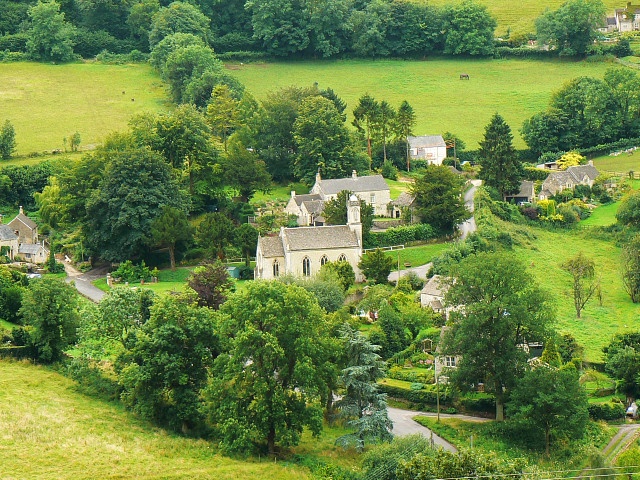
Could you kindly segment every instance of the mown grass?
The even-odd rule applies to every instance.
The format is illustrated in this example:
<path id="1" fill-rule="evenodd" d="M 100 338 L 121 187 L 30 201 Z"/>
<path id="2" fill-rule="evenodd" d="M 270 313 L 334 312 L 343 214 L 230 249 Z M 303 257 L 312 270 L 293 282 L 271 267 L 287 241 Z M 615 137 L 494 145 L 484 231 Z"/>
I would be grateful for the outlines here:
<path id="1" fill-rule="evenodd" d="M 596 167 L 602 171 L 624 173 L 631 171 L 640 172 L 640 150 L 636 150 L 630 154 L 623 154 L 616 156 L 611 156 L 607 155 L 599 157 L 593 159 L 594 165 Z"/>
<path id="2" fill-rule="evenodd" d="M 614 334 L 627 331 L 640 329 L 640 304 L 633 304 L 623 287 L 620 271 L 620 250 L 610 238 L 595 236 L 593 230 L 565 230 L 551 231 L 534 227 L 530 229 L 536 237 L 532 248 L 515 247 L 515 252 L 541 286 L 547 290 L 554 300 L 557 310 L 557 318 L 556 327 L 560 332 L 572 334 L 585 349 L 584 358 L 589 361 L 602 361 L 602 347 L 608 344 Z M 597 298 L 592 298 L 582 312 L 581 318 L 577 318 L 571 293 L 572 281 L 570 275 L 561 268 L 561 263 L 578 253 L 582 252 L 595 261 L 597 274 L 601 276 L 602 306 Z"/>
<path id="3" fill-rule="evenodd" d="M 247 89 L 259 99 L 264 99 L 269 91 L 292 85 L 311 86 L 317 81 L 321 88 L 330 87 L 347 102 L 348 122 L 352 121 L 352 112 L 360 96 L 367 92 L 379 100 L 385 100 L 397 108 L 403 100 L 409 101 L 415 111 L 417 123 L 413 130 L 416 135 L 435 134 L 452 131 L 465 141 L 468 149 L 475 149 L 484 132 L 484 127 L 495 112 L 499 112 L 511 126 L 515 138 L 513 143 L 519 148 L 526 146 L 518 133 L 524 120 L 546 108 L 552 93 L 569 79 L 583 75 L 601 78 L 604 72 L 612 64 L 568 61 L 542 61 L 511 59 L 505 60 L 483 59 L 429 59 L 424 61 L 367 60 L 299 61 L 238 65 L 228 65 L 230 72 L 246 85 Z M 460 81 L 460 73 L 470 74 L 470 81 Z M 519 16 L 521 8 L 513 6 Z"/>
<path id="4" fill-rule="evenodd" d="M 217 453 L 215 445 L 207 441 L 184 438 L 154 427 L 126 412 L 120 405 L 85 396 L 78 391 L 72 381 L 43 367 L 0 360 L 0 478 L 5 480 L 38 478 L 42 480 L 152 478 L 181 479 L 235 479 L 278 480 L 308 478 L 305 469 L 286 463 L 267 461 L 260 463 L 254 458 L 238 460 L 225 457 Z"/>
<path id="5" fill-rule="evenodd" d="M 494 0 L 479 0 L 479 3 L 486 6 L 491 14 L 497 20 L 498 26 L 495 34 L 505 36 L 509 30 L 513 33 L 526 33 L 530 32 L 535 33 L 534 21 L 539 16 L 548 8 L 552 10 L 556 9 L 566 1 L 562 0 L 545 0 L 543 3 L 535 0 L 525 0 L 518 2 L 514 1 Z M 616 8 L 620 8 L 627 4 L 618 0 L 604 0 L 603 2 L 606 8 L 606 13 L 611 16 Z M 450 0 L 411 0 L 417 3 L 426 3 L 439 6 L 456 3 Z"/>
<path id="6" fill-rule="evenodd" d="M 397 262 L 399 257 L 400 268 L 405 269 L 405 263 L 409 264 L 413 267 L 423 265 L 431 261 L 432 258 L 437 255 L 451 245 L 447 243 L 435 243 L 420 246 L 410 247 L 400 250 L 390 252 L 387 254 Z"/>
<path id="7" fill-rule="evenodd" d="M 608 204 L 598 206 L 587 219 L 583 220 L 580 224 L 582 226 L 608 226 L 613 224 L 617 221 L 615 215 L 620 204 L 620 201 Z"/>
<path id="8" fill-rule="evenodd" d="M 81 148 L 100 142 L 108 132 L 125 129 L 131 116 L 148 111 L 158 111 L 169 106 L 167 95 L 159 77 L 148 64 L 108 65 L 94 63 L 77 63 L 58 65 L 39 63 L 20 62 L 3 64 L 0 70 L 0 121 L 10 120 L 16 129 L 17 154 L 24 154 L 64 148 L 63 138 L 69 138 L 76 130 L 82 136 Z M 27 165 L 33 159 L 24 159 Z"/>
<path id="9" fill-rule="evenodd" d="M 131 287 L 143 288 L 151 290 L 158 294 L 162 294 L 174 292 L 183 292 L 186 282 L 193 268 L 185 267 L 182 268 L 178 268 L 174 271 L 168 270 L 160 270 L 159 273 L 158 282 L 156 283 L 145 282 L 143 285 L 139 282 L 129 282 L 128 286 Z M 102 278 L 93 282 L 96 287 L 106 292 L 110 290 L 107 284 L 106 278 Z M 115 284 L 119 285 L 123 284 Z"/>

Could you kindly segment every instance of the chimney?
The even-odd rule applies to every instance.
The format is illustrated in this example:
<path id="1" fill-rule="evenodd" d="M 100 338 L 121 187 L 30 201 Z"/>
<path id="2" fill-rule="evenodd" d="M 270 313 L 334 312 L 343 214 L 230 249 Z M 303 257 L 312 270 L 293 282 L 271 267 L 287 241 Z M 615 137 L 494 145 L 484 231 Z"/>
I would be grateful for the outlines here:
<path id="1" fill-rule="evenodd" d="M 319 168 L 318 171 L 316 175 L 316 182 L 320 182 L 321 181 L 321 177 L 320 170 Z"/>
<path id="2" fill-rule="evenodd" d="M 590 160 L 586 163 L 589 164 L 587 165 L 594 166 L 593 161 L 594 160 Z"/>
<path id="3" fill-rule="evenodd" d="M 357 173 L 355 169 L 353 170 L 352 171 L 352 179 L 355 180 L 357 179 Z"/>
<path id="4" fill-rule="evenodd" d="M 19 214 L 24 214 L 23 209 L 23 207 L 21 206 L 19 206 Z"/>
<path id="5" fill-rule="evenodd" d="M 291 197 L 294 198 L 295 198 L 296 194 L 296 193 L 293 189 L 291 192 Z"/>

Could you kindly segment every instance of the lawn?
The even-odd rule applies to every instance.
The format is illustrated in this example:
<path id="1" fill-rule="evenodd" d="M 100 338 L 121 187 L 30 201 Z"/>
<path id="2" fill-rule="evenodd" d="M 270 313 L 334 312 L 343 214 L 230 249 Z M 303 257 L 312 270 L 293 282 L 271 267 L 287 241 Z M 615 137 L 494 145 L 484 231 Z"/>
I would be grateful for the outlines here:
<path id="1" fill-rule="evenodd" d="M 554 298 L 557 308 L 557 317 L 556 328 L 563 333 L 571 333 L 585 349 L 585 359 L 589 361 L 602 361 L 602 347 L 609 343 L 613 335 L 617 333 L 640 329 L 640 304 L 633 304 L 623 287 L 619 269 L 620 250 L 611 240 L 598 238 L 591 230 L 561 230 L 554 232 L 538 228 L 531 228 L 537 237 L 533 243 L 533 248 L 515 247 L 516 254 L 529 268 L 534 277 Z M 597 298 L 592 298 L 582 313 L 582 318 L 577 319 L 570 290 L 572 282 L 569 274 L 560 268 L 560 264 L 568 258 L 581 251 L 595 261 L 597 272 L 601 275 L 602 307 Z"/>
<path id="2" fill-rule="evenodd" d="M 82 136 L 81 148 L 101 142 L 106 133 L 126 128 L 129 119 L 135 114 L 158 111 L 168 106 L 168 98 L 160 79 L 150 66 L 142 64 L 122 65 L 108 65 L 93 63 L 76 63 L 60 65 L 22 62 L 1 64 L 0 76 L 0 121 L 9 120 L 15 125 L 18 155 L 64 148 L 63 138 L 69 138 L 76 130 Z"/>
<path id="3" fill-rule="evenodd" d="M 408 263 L 413 267 L 419 266 L 430 262 L 433 257 L 437 255 L 451 245 L 447 243 L 436 243 L 432 244 L 422 245 L 414 247 L 410 247 L 400 250 L 389 252 L 388 255 L 398 262 L 398 255 L 401 269 L 405 269 L 404 264 Z"/>
<path id="4" fill-rule="evenodd" d="M 279 480 L 307 478 L 307 470 L 284 462 L 263 461 L 253 458 L 238 460 L 225 457 L 217 453 L 215 445 L 206 441 L 184 438 L 153 427 L 125 411 L 120 405 L 85 396 L 79 392 L 72 381 L 43 367 L 0 360 L 0 478 L 5 480 L 37 478 L 42 480 L 151 478 L 176 479 L 217 479 Z M 322 452 L 321 447 L 315 440 L 308 450 Z"/>
<path id="5" fill-rule="evenodd" d="M 616 156 L 611 156 L 607 155 L 593 159 L 594 165 L 598 169 L 603 171 L 623 173 L 631 171 L 640 172 L 640 150 L 636 150 L 630 154 L 623 154 Z"/>
<path id="6" fill-rule="evenodd" d="M 609 204 L 598 206 L 589 217 L 580 223 L 581 226 L 607 226 L 616 222 L 616 218 L 615 215 L 620 204 L 620 202 L 615 202 Z"/>
<path id="7" fill-rule="evenodd" d="M 138 282 L 130 282 L 129 287 L 140 287 L 151 290 L 158 294 L 161 294 L 175 292 L 183 292 L 186 281 L 192 270 L 192 268 L 182 267 L 184 268 L 178 268 L 174 271 L 168 270 L 161 270 L 159 273 L 159 279 L 158 283 L 150 283 L 146 282 L 142 285 Z M 94 285 L 107 293 L 110 289 L 107 285 L 106 278 L 102 278 L 93 282 Z"/>
<path id="8" fill-rule="evenodd" d="M 246 85 L 247 89 L 259 99 L 264 99 L 269 91 L 290 85 L 311 86 L 317 82 L 321 88 L 330 87 L 347 102 L 348 122 L 359 97 L 367 92 L 379 100 L 386 100 L 396 108 L 406 99 L 416 112 L 417 122 L 413 133 L 420 135 L 453 132 L 465 141 L 468 149 L 475 149 L 484 132 L 484 127 L 497 110 L 511 126 L 515 138 L 513 143 L 520 149 L 525 145 L 518 132 L 524 120 L 545 108 L 553 92 L 569 79 L 584 75 L 602 78 L 604 71 L 612 64 L 568 61 L 540 61 L 513 59 L 504 60 L 482 59 L 429 59 L 424 61 L 366 60 L 300 61 L 227 65 L 231 73 Z M 470 74 L 470 81 L 460 81 L 460 72 Z M 520 15 L 520 7 L 512 7 L 514 15 Z"/>
<path id="9" fill-rule="evenodd" d="M 546 0 L 542 2 L 534 0 L 513 1 L 497 0 L 479 0 L 480 4 L 487 6 L 488 10 L 497 21 L 498 25 L 496 32 L 497 35 L 506 35 L 509 28 L 512 33 L 535 33 L 534 21 L 539 16 L 548 8 L 554 10 L 564 3 L 566 0 Z M 615 9 L 624 7 L 626 3 L 619 0 L 604 0 L 603 2 L 606 8 L 606 13 L 611 16 Z M 431 5 L 441 6 L 454 3 L 452 0 L 412 0 L 418 3 L 427 3 Z"/>

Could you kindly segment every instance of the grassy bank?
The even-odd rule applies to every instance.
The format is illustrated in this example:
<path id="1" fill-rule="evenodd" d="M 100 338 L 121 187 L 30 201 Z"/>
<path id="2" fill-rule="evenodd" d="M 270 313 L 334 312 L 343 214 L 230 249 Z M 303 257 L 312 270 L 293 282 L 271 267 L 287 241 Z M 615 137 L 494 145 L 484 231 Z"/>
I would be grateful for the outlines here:
<path id="1" fill-rule="evenodd" d="M 512 127 L 515 145 L 521 149 L 525 145 L 518 132 L 524 120 L 545 108 L 553 92 L 569 79 L 584 75 L 601 78 L 604 72 L 612 64 L 565 61 L 554 61 L 471 59 L 454 60 L 446 59 L 430 59 L 423 61 L 377 60 L 349 60 L 282 62 L 238 65 L 228 65 L 230 72 L 246 85 L 247 89 L 259 99 L 264 99 L 268 91 L 292 85 L 311 86 L 317 81 L 321 88 L 331 87 L 347 102 L 348 122 L 359 97 L 367 92 L 379 100 L 386 100 L 396 108 L 406 98 L 416 113 L 417 124 L 413 130 L 418 135 L 454 132 L 466 142 L 468 148 L 475 149 L 484 132 L 484 127 L 495 112 L 499 112 Z M 460 73 L 470 74 L 470 81 L 460 81 Z M 520 7 L 510 6 L 515 14 L 520 15 Z"/>
<path id="2" fill-rule="evenodd" d="M 602 171 L 609 172 L 618 172 L 622 173 L 630 171 L 639 172 L 640 170 L 640 150 L 636 150 L 630 154 L 623 154 L 616 156 L 611 156 L 607 155 L 595 158 L 593 160 L 595 166 Z"/>
<path id="3" fill-rule="evenodd" d="M 108 478 L 233 479 L 279 480 L 307 478 L 306 470 L 286 463 L 270 461 L 259 463 L 257 459 L 237 460 L 218 455 L 214 444 L 201 440 L 184 438 L 154 427 L 126 412 L 119 405 L 88 397 L 78 392 L 73 382 L 45 368 L 23 363 L 0 361 L 0 429 L 2 436 L 0 451 L 0 479 L 34 479 L 51 480 Z"/>
<path id="4" fill-rule="evenodd" d="M 3 64 L 0 73 L 0 120 L 9 119 L 15 127 L 18 155 L 64 148 L 63 138 L 68 138 L 75 132 L 79 132 L 82 140 L 81 147 L 97 143 L 109 132 L 124 129 L 132 116 L 143 112 L 160 110 L 168 105 L 168 98 L 160 79 L 150 66 L 144 64 L 122 65 L 107 65 L 92 63 L 79 63 L 59 65 L 21 62 Z"/>
<path id="5" fill-rule="evenodd" d="M 387 254 L 397 262 L 399 257 L 400 268 L 404 270 L 406 262 L 413 267 L 423 265 L 431 261 L 432 258 L 437 255 L 451 245 L 447 243 L 437 243 L 435 244 L 421 245 L 419 246 L 406 248 L 402 250 L 394 251 Z"/>

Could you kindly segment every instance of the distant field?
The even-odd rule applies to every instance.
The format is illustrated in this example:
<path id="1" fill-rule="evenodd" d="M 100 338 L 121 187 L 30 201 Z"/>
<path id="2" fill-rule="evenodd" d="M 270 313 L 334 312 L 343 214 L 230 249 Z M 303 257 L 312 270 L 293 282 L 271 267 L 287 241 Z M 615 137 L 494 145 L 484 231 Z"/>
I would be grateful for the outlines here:
<path id="1" fill-rule="evenodd" d="M 539 16 L 548 8 L 554 11 L 567 0 L 546 0 L 542 2 L 534 0 L 510 1 L 500 0 L 478 0 L 480 4 L 486 5 L 488 9 L 496 19 L 498 23 L 496 34 L 504 36 L 509 28 L 513 32 L 535 32 L 534 21 Z M 606 8 L 607 15 L 612 15 L 615 9 L 624 7 L 627 3 L 622 0 L 602 0 Z M 411 0 L 417 3 L 427 3 L 440 6 L 447 4 L 456 3 L 454 0 Z"/>
<path id="2" fill-rule="evenodd" d="M 168 105 L 167 96 L 159 78 L 150 66 L 141 64 L 129 65 L 108 65 L 88 63 L 57 65 L 23 62 L 2 64 L 0 71 L 0 122 L 9 119 L 16 128 L 17 154 L 64 148 L 63 138 L 69 138 L 76 130 L 81 136 L 81 146 L 98 143 L 109 132 L 125 128 L 131 116 L 147 111 L 158 111 Z"/>
<path id="3" fill-rule="evenodd" d="M 627 154 L 623 154 L 616 156 L 609 156 L 609 155 L 598 157 L 593 159 L 594 165 L 601 170 L 613 172 L 627 172 L 631 170 L 636 172 L 640 172 L 640 150 L 635 150 L 631 155 Z"/>
<path id="4" fill-rule="evenodd" d="M 379 100 L 386 100 L 396 108 L 406 99 L 416 112 L 417 123 L 413 133 L 420 135 L 453 132 L 462 138 L 470 149 L 475 149 L 484 132 L 484 127 L 495 112 L 499 112 L 511 126 L 515 138 L 513 143 L 521 149 L 525 145 L 518 132 L 524 120 L 546 108 L 552 92 L 560 88 L 565 81 L 581 75 L 601 77 L 611 64 L 564 61 L 502 60 L 485 59 L 471 60 L 430 59 L 422 61 L 378 60 L 349 60 L 282 62 L 238 65 L 227 65 L 231 73 L 246 85 L 247 89 L 259 99 L 264 99 L 269 91 L 292 85 L 311 86 L 317 81 L 321 88 L 330 87 L 347 102 L 348 122 L 359 97 L 367 92 Z M 470 81 L 459 79 L 462 72 L 470 74 Z"/>

